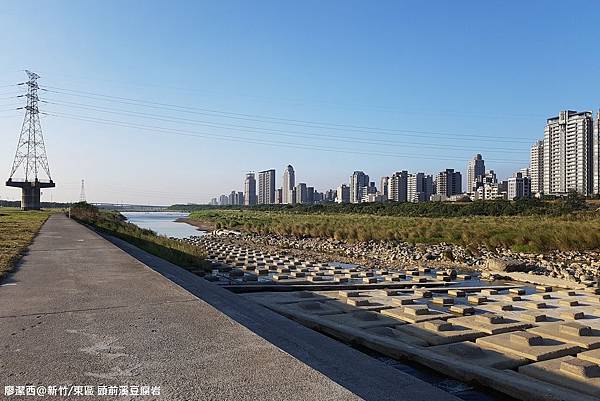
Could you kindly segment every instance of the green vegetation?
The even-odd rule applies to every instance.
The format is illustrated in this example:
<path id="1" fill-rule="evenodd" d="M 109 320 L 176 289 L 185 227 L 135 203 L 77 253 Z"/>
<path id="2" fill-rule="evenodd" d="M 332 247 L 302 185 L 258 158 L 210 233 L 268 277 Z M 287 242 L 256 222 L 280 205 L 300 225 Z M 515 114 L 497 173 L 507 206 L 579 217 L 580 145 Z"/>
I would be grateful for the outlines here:
<path id="1" fill-rule="evenodd" d="M 103 211 L 92 205 L 83 202 L 75 204 L 71 207 L 71 217 L 100 231 L 126 241 L 150 253 L 196 273 L 209 271 L 210 266 L 205 257 L 205 252 L 199 247 L 156 234 L 151 230 L 141 228 L 131 223 L 126 222 L 124 217 L 117 212 Z"/>
<path id="2" fill-rule="evenodd" d="M 44 211 L 23 211 L 13 208 L 0 208 L 0 280 L 9 272 L 13 269 L 16 263 L 21 257 L 23 252 L 30 243 L 50 214 L 50 212 Z"/>
<path id="3" fill-rule="evenodd" d="M 477 245 L 485 245 L 490 248 L 501 247 L 523 252 L 541 252 L 551 250 L 583 250 L 600 248 L 600 214 L 594 211 L 583 211 L 554 215 L 489 216 L 449 217 L 419 217 L 393 216 L 362 213 L 302 213 L 298 211 L 221 210 L 211 209 L 193 212 L 189 219 L 192 223 L 210 225 L 216 228 L 225 228 L 265 234 L 271 233 L 301 237 L 314 237 L 331 238 L 353 242 L 373 240 L 398 240 L 414 243 L 451 243 L 465 246 L 474 251 Z"/>
<path id="4" fill-rule="evenodd" d="M 560 216 L 592 207 L 594 201 L 588 201 L 573 192 L 568 196 L 562 199 L 541 200 L 537 199 L 524 199 L 513 201 L 500 200 L 496 201 L 452 202 L 426 202 L 422 203 L 398 202 L 347 204 L 332 203 L 309 205 L 259 205 L 248 208 L 239 206 L 219 207 L 204 205 L 172 205 L 170 210 L 195 211 L 220 210 L 249 210 L 298 214 L 366 214 L 382 216 L 431 217 L 501 216 Z"/>

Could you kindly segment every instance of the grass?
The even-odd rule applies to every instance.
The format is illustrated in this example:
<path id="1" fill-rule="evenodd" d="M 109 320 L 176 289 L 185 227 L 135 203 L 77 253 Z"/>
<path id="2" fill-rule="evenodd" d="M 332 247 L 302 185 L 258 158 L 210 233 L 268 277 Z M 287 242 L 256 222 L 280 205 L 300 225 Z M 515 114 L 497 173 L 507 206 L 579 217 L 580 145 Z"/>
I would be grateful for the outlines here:
<path id="1" fill-rule="evenodd" d="M 31 242 L 52 211 L 24 211 L 14 208 L 0 208 L 0 281 L 8 273 L 12 271 L 17 262 L 21 257 L 24 251 Z"/>
<path id="2" fill-rule="evenodd" d="M 270 233 L 303 237 L 313 237 L 330 238 L 355 242 L 374 240 L 398 240 L 414 243 L 449 243 L 461 245 L 474 250 L 479 244 L 491 248 L 501 247 L 520 252 L 543 252 L 553 250 L 588 250 L 600 248 L 600 214 L 595 211 L 579 212 L 556 216 L 482 216 L 437 218 L 427 217 L 385 216 L 371 214 L 311 213 L 293 213 L 269 211 L 243 210 L 213 210 L 194 211 L 189 218 L 193 222 L 213 225 L 216 228 L 226 228 L 262 234 Z"/>
<path id="3" fill-rule="evenodd" d="M 157 234 L 151 230 L 141 228 L 131 223 L 126 222 L 123 216 L 116 212 L 102 211 L 95 207 L 86 203 L 79 203 L 71 206 L 71 217 L 100 231 L 126 241 L 152 254 L 193 272 L 200 273 L 210 271 L 210 265 L 206 258 L 205 252 L 202 248 Z"/>

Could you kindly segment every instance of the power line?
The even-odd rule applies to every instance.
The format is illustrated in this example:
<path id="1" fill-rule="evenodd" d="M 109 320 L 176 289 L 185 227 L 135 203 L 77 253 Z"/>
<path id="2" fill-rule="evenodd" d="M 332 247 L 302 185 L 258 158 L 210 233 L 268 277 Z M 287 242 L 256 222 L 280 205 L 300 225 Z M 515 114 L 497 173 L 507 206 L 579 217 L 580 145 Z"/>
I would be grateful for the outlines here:
<path id="1" fill-rule="evenodd" d="M 232 142 L 256 144 L 279 147 L 280 146 L 309 150 L 317 150 L 336 153 L 340 153 L 399 158 L 400 157 L 411 158 L 418 157 L 414 155 L 391 153 L 358 151 L 350 149 L 343 149 L 331 148 L 320 146 L 314 146 L 299 144 L 292 144 L 287 142 L 271 141 L 263 141 L 259 139 L 251 139 L 223 134 L 217 134 L 203 132 L 199 132 L 168 128 L 129 123 L 120 121 L 67 114 L 58 112 L 48 112 L 45 114 L 63 118 L 71 119 L 107 125 L 138 129 L 146 131 L 171 134 L 175 135 L 201 138 L 222 140 Z M 456 158 L 433 157 L 419 155 L 418 158 L 423 159 L 435 160 L 456 161 Z M 513 164 L 520 163 L 523 161 L 507 160 L 499 160 L 487 159 L 499 163 L 508 163 Z"/>
<path id="2" fill-rule="evenodd" d="M 131 116 L 153 120 L 176 123 L 185 122 L 189 124 L 197 125 L 214 128 L 233 130 L 248 133 L 253 133 L 294 138 L 305 138 L 312 139 L 317 138 L 321 140 L 351 143 L 360 143 L 369 145 L 378 144 L 389 146 L 397 146 L 439 149 L 450 149 L 463 150 L 465 146 L 439 145 L 430 143 L 416 142 L 398 142 L 389 140 L 373 138 L 367 139 L 346 136 L 342 137 L 329 134 L 292 131 L 268 128 L 229 124 L 216 123 L 209 121 L 198 120 L 159 115 L 132 111 L 122 111 L 111 108 L 99 107 L 87 105 L 79 105 L 73 102 L 63 102 L 45 101 L 46 104 L 79 108 L 85 110 L 89 110 L 118 115 Z M 510 148 L 504 148 L 494 147 L 494 150 L 498 150 L 511 153 L 521 153 L 521 151 Z"/>
<path id="3" fill-rule="evenodd" d="M 459 137 L 478 138 L 485 139 L 483 138 L 498 140 L 497 136 L 428 131 L 373 127 L 356 125 L 310 121 L 258 115 L 232 112 L 203 108 L 176 105 L 172 104 L 148 101 L 130 98 L 100 94 L 92 92 L 69 89 L 50 86 L 46 86 L 48 92 L 72 96 L 88 98 L 104 101 L 111 101 L 119 103 L 151 108 L 168 109 L 179 112 L 213 116 L 230 119 L 295 126 L 335 130 L 346 132 L 348 131 L 366 134 L 381 133 L 403 133 L 437 135 L 449 136 L 454 138 Z M 515 139 L 511 142 L 526 142 L 523 140 Z M 529 143 L 532 141 L 525 141 Z"/>

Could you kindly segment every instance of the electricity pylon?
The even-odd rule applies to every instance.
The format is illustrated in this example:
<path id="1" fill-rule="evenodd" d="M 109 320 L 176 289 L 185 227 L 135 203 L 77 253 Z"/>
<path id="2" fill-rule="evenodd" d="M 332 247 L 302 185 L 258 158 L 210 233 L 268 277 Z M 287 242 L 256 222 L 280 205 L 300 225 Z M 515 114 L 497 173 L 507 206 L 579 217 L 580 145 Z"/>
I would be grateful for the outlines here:
<path id="1" fill-rule="evenodd" d="M 39 103 L 38 91 L 39 87 L 37 81 L 40 77 L 36 73 L 26 70 L 29 80 L 18 85 L 27 85 L 28 89 L 26 94 L 27 102 L 26 106 L 17 109 L 25 109 L 25 115 L 10 175 L 6 185 L 12 187 L 18 187 L 22 189 L 22 196 L 21 209 L 26 210 L 40 210 L 40 189 L 56 187 L 52 180 L 48 163 L 42 131 L 39 116 L 38 101 Z M 43 172 L 47 176 L 47 180 L 40 180 L 39 175 Z M 19 171 L 23 176 L 16 175 Z"/>

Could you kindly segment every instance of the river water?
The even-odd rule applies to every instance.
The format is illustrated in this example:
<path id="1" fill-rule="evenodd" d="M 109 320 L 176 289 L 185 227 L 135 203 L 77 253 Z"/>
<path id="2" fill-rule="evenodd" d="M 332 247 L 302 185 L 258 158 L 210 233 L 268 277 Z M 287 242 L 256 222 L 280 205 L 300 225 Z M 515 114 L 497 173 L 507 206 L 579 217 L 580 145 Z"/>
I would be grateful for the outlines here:
<path id="1" fill-rule="evenodd" d="M 205 231 L 201 231 L 189 224 L 175 221 L 178 219 L 187 217 L 189 213 L 173 212 L 122 212 L 121 214 L 127 218 L 128 222 L 132 223 L 142 228 L 150 229 L 158 234 L 176 238 L 186 238 L 192 236 L 204 235 Z"/>

